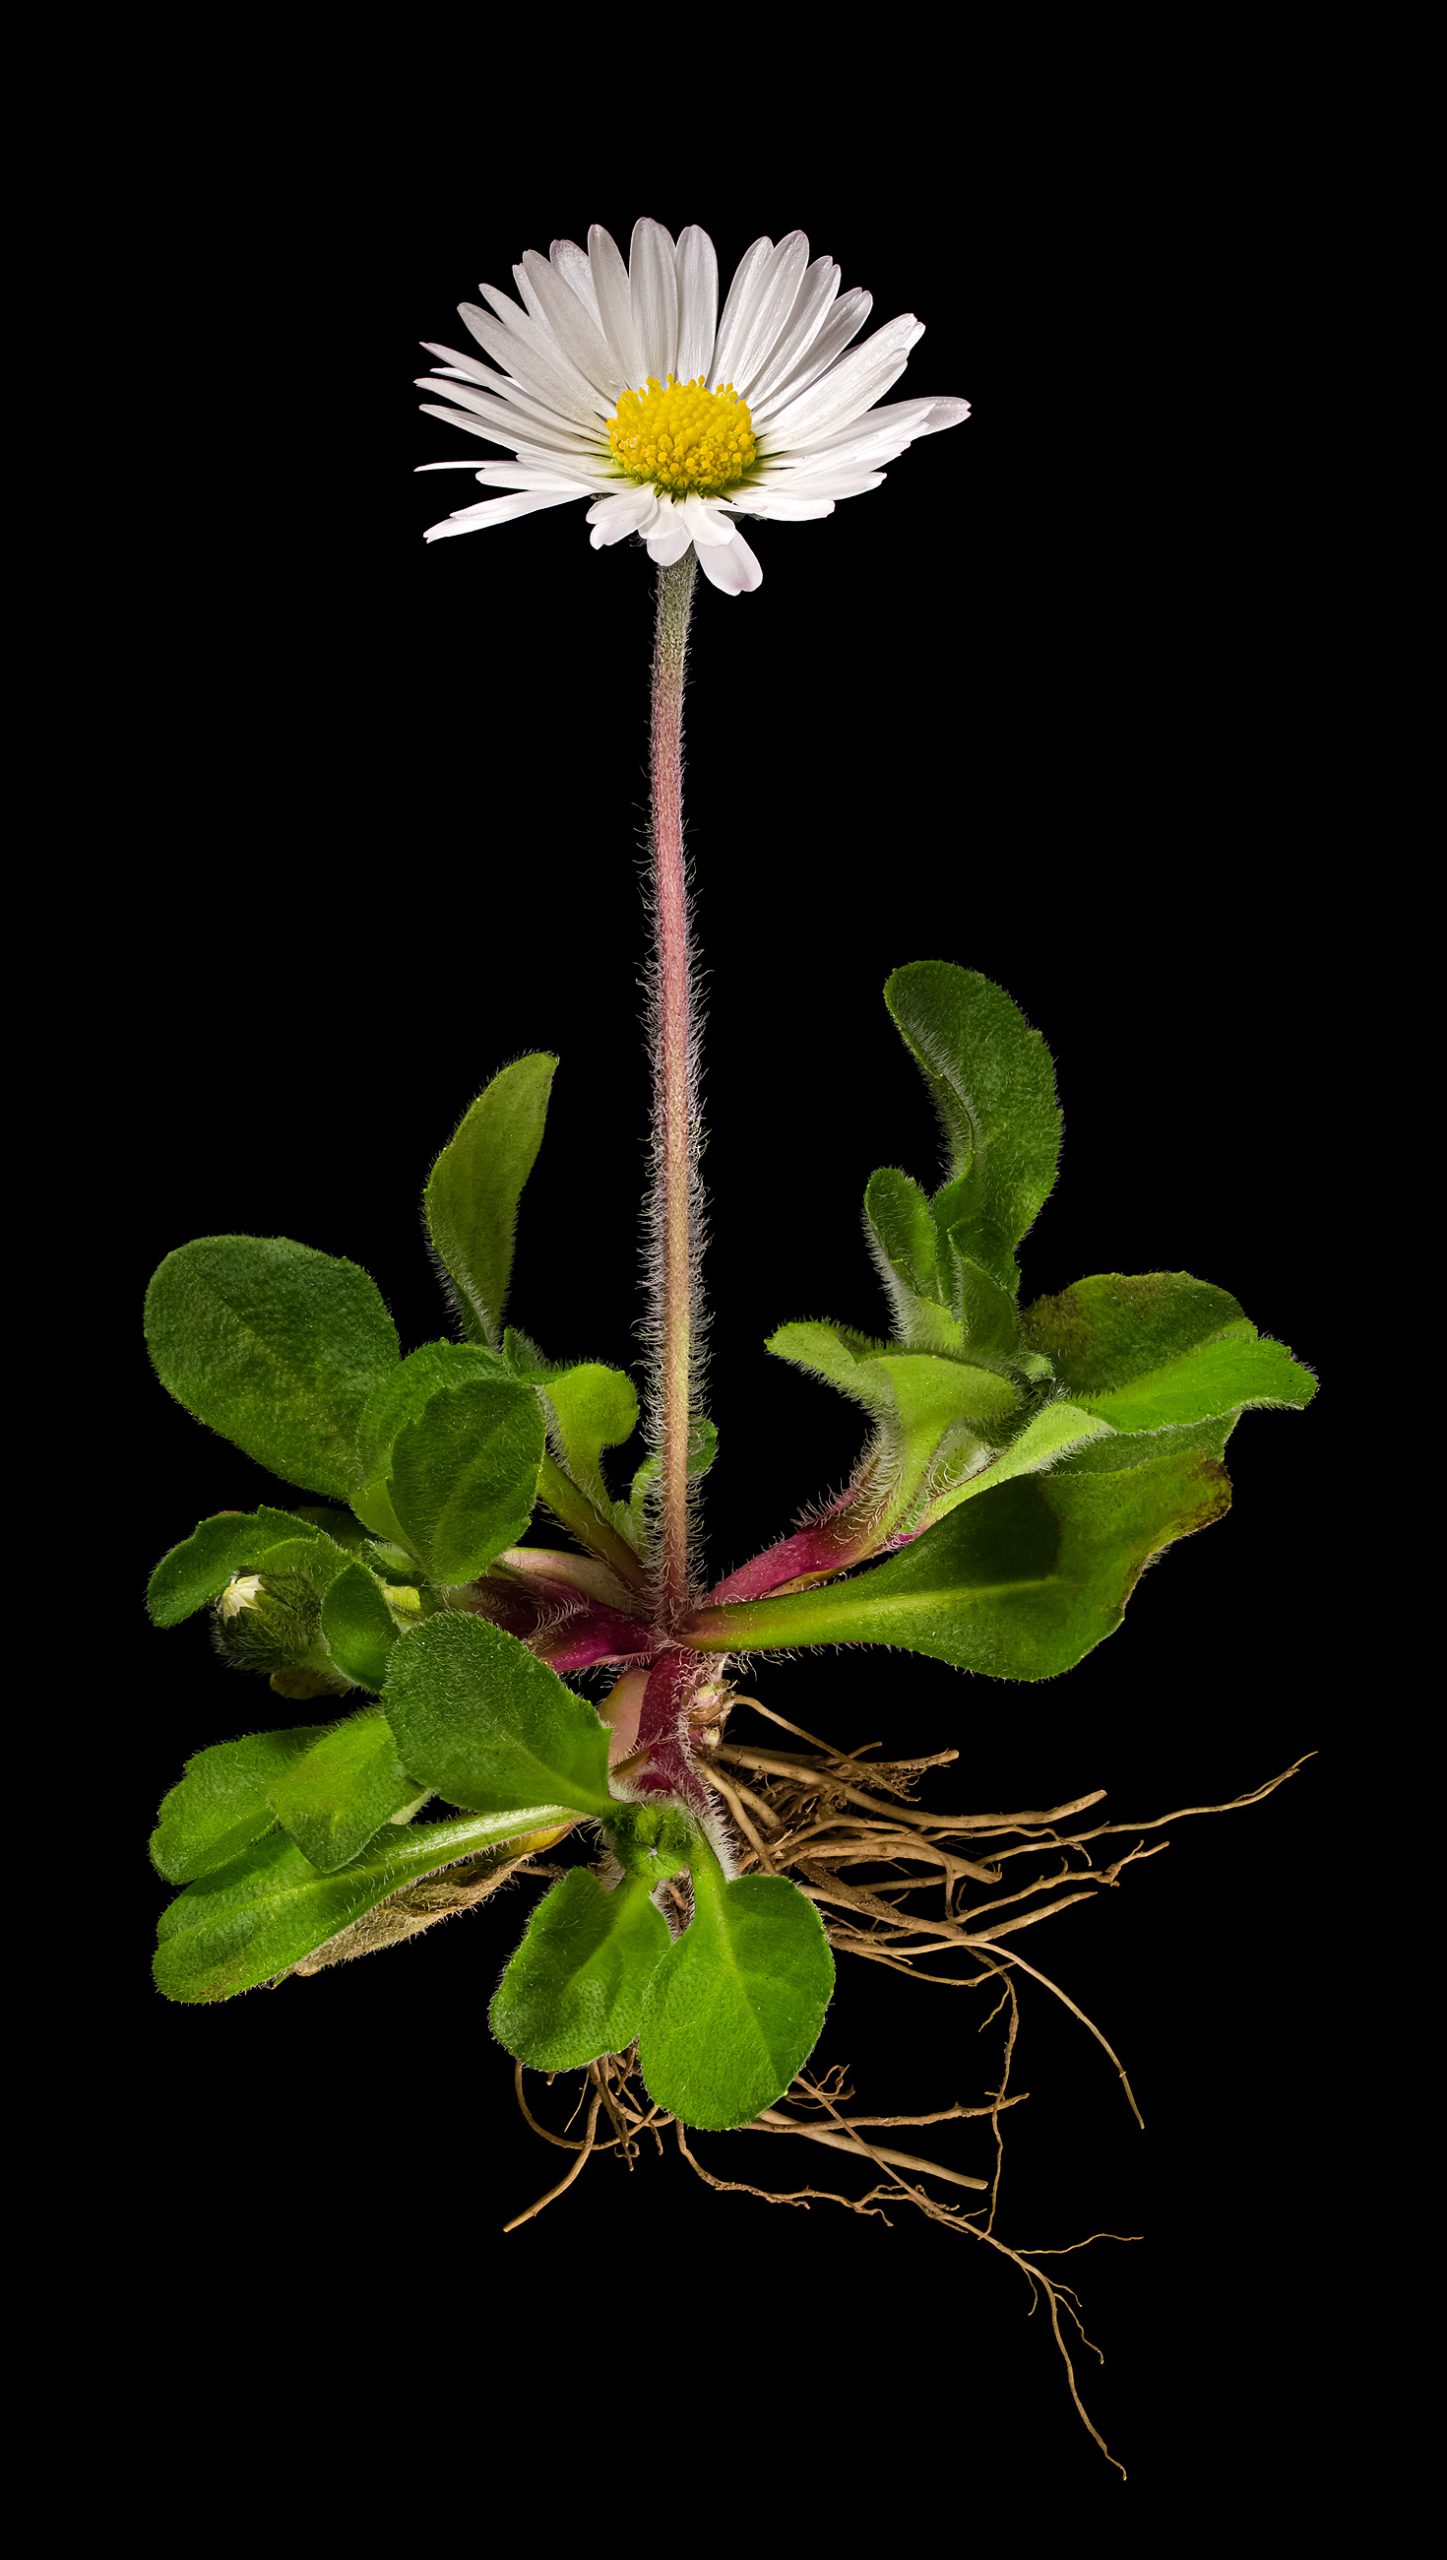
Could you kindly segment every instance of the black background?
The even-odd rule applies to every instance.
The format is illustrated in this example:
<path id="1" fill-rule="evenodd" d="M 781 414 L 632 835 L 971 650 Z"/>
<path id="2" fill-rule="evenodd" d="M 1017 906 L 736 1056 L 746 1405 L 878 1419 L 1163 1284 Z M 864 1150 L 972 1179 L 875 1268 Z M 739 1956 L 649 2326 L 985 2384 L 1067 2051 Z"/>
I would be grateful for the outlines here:
<path id="1" fill-rule="evenodd" d="M 201 1631 L 148 1632 L 135 1599 L 150 1563 L 203 1514 L 275 1496 L 265 1477 L 167 1402 L 133 1340 L 128 1388 L 149 1482 L 126 1503 L 126 1693 L 146 1700 L 115 1946 L 130 2064 L 118 2097 L 141 2224 L 204 2241 L 220 2215 L 289 2319 L 328 2313 L 477 2372 L 491 2430 L 524 2423 L 523 2373 L 551 2339 L 600 2398 L 600 2434 L 674 2376 L 713 2444 L 771 2440 L 803 2518 L 823 2515 L 864 2432 L 937 2521 L 993 2462 L 1111 2515 L 1260 2482 L 1283 2500 L 1323 2449 L 1329 2410 L 1322 2197 L 1340 2162 L 1326 1875 L 1343 1800 L 1332 1528 L 1333 965 L 1316 851 L 1337 750 L 1315 686 L 1328 584 L 1309 537 L 1319 499 L 1305 387 L 1315 324 L 1295 191 L 1241 105 L 1224 194 L 1206 136 L 1172 119 L 1057 156 L 1020 93 L 854 102 L 847 117 L 787 84 L 740 141 L 635 145 L 416 61 L 315 113 L 279 86 L 216 145 L 177 129 L 131 197 L 149 261 L 146 358 L 169 420 L 125 554 L 145 614 L 121 779 L 144 798 L 169 930 L 129 975 L 119 1068 L 148 1141 L 129 1173 L 133 1297 L 162 1253 L 195 1232 L 291 1233 L 373 1272 L 409 1346 L 442 1329 L 417 1206 L 430 1158 L 494 1068 L 528 1047 L 562 1055 L 546 1148 L 524 1207 L 512 1312 L 555 1353 L 635 1362 L 646 1081 L 637 1025 L 650 565 L 636 547 L 592 555 L 580 507 L 425 548 L 422 528 L 478 493 L 465 475 L 409 476 L 464 442 L 413 408 L 418 339 L 460 343 L 454 307 L 530 247 L 644 214 L 712 229 L 725 278 L 753 236 L 802 225 L 876 301 L 929 323 L 896 396 L 961 392 L 975 410 L 821 525 L 758 528 L 759 593 L 697 598 L 688 729 L 688 811 L 707 984 L 710 1398 L 723 1443 L 704 1506 L 711 1566 L 726 1570 L 844 1475 L 857 1443 L 848 1408 L 761 1349 L 786 1317 L 882 1324 L 859 1198 L 879 1162 L 934 1176 L 933 1121 L 879 997 L 890 967 L 939 955 L 995 976 L 1048 1038 L 1067 1116 L 1061 1181 L 1025 1251 L 1030 1295 L 1098 1269 L 1184 1268 L 1225 1284 L 1325 1377 L 1307 1416 L 1248 1415 L 1231 1448 L 1236 1509 L 1146 1575 L 1121 1632 L 1060 1683 L 995 1686 L 897 1655 L 807 1656 L 754 1671 L 779 1711 L 837 1738 L 962 1753 L 948 1794 L 978 1807 L 1104 1787 L 1123 1816 L 1213 1802 L 1317 1751 L 1291 1786 L 1256 1810 L 1188 1824 L 1111 1899 L 1050 1924 L 1031 1951 L 1103 2026 L 1130 2068 L 1148 2129 L 1135 2128 L 1106 2057 L 1043 1991 L 1026 1998 L 1001 2221 L 1007 2238 L 1056 2246 L 1100 2228 L 1146 2235 L 1073 2262 L 1106 2367 L 1080 2360 L 1091 2408 L 1133 2476 L 1123 2491 L 1079 2428 L 1021 2278 L 941 2231 L 706 2195 L 678 2164 L 599 2165 L 537 2225 L 498 2234 L 560 2164 L 520 2128 L 484 2006 L 528 1906 L 524 1893 L 379 1959 L 210 2011 L 168 2009 L 148 1988 L 145 1828 L 186 1752 L 269 1720 L 265 1696 L 211 1656 Z M 965 2001 L 846 1971 L 826 2040 L 868 2104 L 978 2096 L 996 2048 Z M 827 2413 L 790 2452 L 787 2377 L 802 2365 Z M 743 2135 L 706 2147 L 723 2175 L 785 2174 Z"/>

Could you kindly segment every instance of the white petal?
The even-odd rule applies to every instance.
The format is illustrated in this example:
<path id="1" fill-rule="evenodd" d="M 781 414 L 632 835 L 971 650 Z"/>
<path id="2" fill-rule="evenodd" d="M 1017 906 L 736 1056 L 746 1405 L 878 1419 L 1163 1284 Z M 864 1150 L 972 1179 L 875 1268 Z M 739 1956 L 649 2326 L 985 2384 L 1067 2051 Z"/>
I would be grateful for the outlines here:
<path id="1" fill-rule="evenodd" d="M 666 495 L 660 494 L 658 519 L 650 528 L 646 538 L 649 555 L 658 566 L 670 566 L 679 560 L 690 546 L 691 536 L 680 512 Z"/>
<path id="2" fill-rule="evenodd" d="M 482 528 L 489 524 L 505 522 L 530 513 L 570 503 L 582 493 L 527 492 L 491 499 L 456 513 L 443 522 L 427 530 L 423 538 L 429 542 Z"/>
<path id="3" fill-rule="evenodd" d="M 849 459 L 884 461 L 895 458 L 914 440 L 961 422 L 969 413 L 969 402 L 947 398 L 923 398 L 912 401 L 881 404 L 847 425 L 809 437 L 790 438 L 788 455 L 779 459 L 785 467 L 799 457 L 804 468 L 813 468 L 821 458 L 831 461 Z"/>
<path id="4" fill-rule="evenodd" d="M 546 332 L 521 311 L 507 325 L 472 305 L 463 305 L 459 311 L 471 333 L 504 372 L 553 409 L 579 423 L 611 415 L 612 404 L 593 388 Z"/>
<path id="5" fill-rule="evenodd" d="M 585 425 L 561 417 L 527 396 L 505 400 L 501 394 L 492 399 L 468 385 L 453 385 L 424 378 L 416 386 L 456 403 L 455 408 L 442 409 L 429 402 L 422 404 L 453 422 L 505 444 L 536 441 L 561 450 L 592 453 L 604 449 L 604 440 L 596 418 Z"/>
<path id="6" fill-rule="evenodd" d="M 735 535 L 734 539 L 725 547 L 708 546 L 698 551 L 699 565 L 711 582 L 724 593 L 733 594 L 753 591 L 762 581 L 762 571 L 756 557 L 741 535 Z"/>
<path id="7" fill-rule="evenodd" d="M 611 545 L 634 533 L 646 534 L 659 514 L 656 494 L 651 488 L 633 488 L 626 492 L 601 498 L 588 510 L 588 522 L 592 528 L 591 541 L 594 548 Z"/>
<path id="8" fill-rule="evenodd" d="M 536 295 L 549 332 L 578 372 L 607 398 L 611 412 L 622 384 L 617 376 L 614 361 L 598 327 L 554 267 L 536 251 L 528 251 L 523 259 L 523 270 Z"/>
<path id="9" fill-rule="evenodd" d="M 656 221 L 642 219 L 635 225 L 630 246 L 629 275 L 634 327 L 645 375 L 663 383 L 674 368 L 678 331 L 678 300 L 672 236 Z"/>
<path id="10" fill-rule="evenodd" d="M 797 499 L 838 498 L 854 495 L 881 485 L 885 475 L 881 472 L 843 468 L 825 472 L 782 475 L 758 488 L 757 495 L 766 505 L 774 500 L 788 503 Z M 739 503 L 746 505 L 756 492 L 752 490 L 740 494 Z"/>
<path id="11" fill-rule="evenodd" d="M 501 378 L 493 367 L 486 365 L 460 351 L 430 342 L 420 342 L 426 351 L 445 361 L 440 370 L 455 371 L 464 379 L 495 387 L 499 385 Z"/>
<path id="12" fill-rule="evenodd" d="M 598 326 L 602 326 L 600 309 L 590 263 L 586 252 L 572 241 L 562 240 L 552 242 L 550 254 L 553 265 L 563 277 Z"/>
<path id="13" fill-rule="evenodd" d="M 715 377 L 719 382 L 731 382 L 747 400 L 748 386 L 761 369 L 790 321 L 808 261 L 808 240 L 802 232 L 794 232 L 781 241 L 760 269 L 748 298 L 720 330 L 714 356 Z"/>
<path id="14" fill-rule="evenodd" d="M 738 386 L 752 406 L 767 397 L 774 388 L 790 378 L 821 329 L 839 290 L 840 270 L 832 260 L 823 257 L 807 270 L 787 325 L 776 340 L 773 348 L 746 385 Z"/>
<path id="15" fill-rule="evenodd" d="M 512 272 L 521 302 L 528 316 L 546 329 L 546 313 L 536 290 L 528 275 L 525 264 L 519 263 L 514 265 Z M 510 315 L 503 311 L 502 316 L 505 322 Z"/>
<path id="16" fill-rule="evenodd" d="M 710 235 L 691 224 L 680 235 L 675 256 L 679 304 L 679 327 L 675 370 L 680 382 L 690 382 L 701 376 L 708 377 L 715 341 L 718 299 L 718 259 Z"/>
<path id="17" fill-rule="evenodd" d="M 868 410 L 906 367 L 910 350 L 923 333 L 923 325 L 910 313 L 889 322 L 862 346 L 854 349 L 806 388 L 771 413 L 766 434 L 771 449 L 791 450 L 797 439 L 839 427 Z"/>
<path id="18" fill-rule="evenodd" d="M 494 316 L 507 326 L 517 319 L 529 317 L 525 303 L 522 307 L 500 288 L 484 283 L 478 287 Z M 521 271 L 516 266 L 513 270 L 515 281 L 520 278 Z"/>
<path id="19" fill-rule="evenodd" d="M 823 373 L 855 338 L 872 311 L 872 295 L 858 287 L 838 298 L 817 336 L 784 379 L 772 382 L 766 394 L 761 392 L 751 405 L 756 427 L 767 421 L 775 412 Z"/>
<path id="20" fill-rule="evenodd" d="M 834 511 L 834 498 L 809 498 L 775 497 L 761 493 L 757 496 L 728 502 L 739 512 L 756 516 L 762 520 L 805 521 L 826 517 Z"/>
<path id="21" fill-rule="evenodd" d="M 717 504 L 696 495 L 691 495 L 674 504 L 688 526 L 690 535 L 699 549 L 727 543 L 735 538 L 734 528 L 718 509 Z"/>
<path id="22" fill-rule="evenodd" d="M 601 327 L 625 384 L 641 388 L 645 373 L 633 319 L 628 274 L 622 256 L 610 234 L 598 225 L 589 230 L 589 260 L 599 307 Z"/>
<path id="23" fill-rule="evenodd" d="M 499 461 L 493 460 L 476 469 L 475 475 L 480 483 L 502 487 L 564 490 L 576 494 L 591 494 L 612 490 L 617 475 L 596 470 L 560 467 L 556 461 Z"/>
<path id="24" fill-rule="evenodd" d="M 736 342 L 752 304 L 758 283 L 773 257 L 773 242 L 762 237 L 749 247 L 734 273 L 724 305 L 712 361 L 706 377 L 711 388 L 727 378 L 720 371 L 719 350 Z"/>

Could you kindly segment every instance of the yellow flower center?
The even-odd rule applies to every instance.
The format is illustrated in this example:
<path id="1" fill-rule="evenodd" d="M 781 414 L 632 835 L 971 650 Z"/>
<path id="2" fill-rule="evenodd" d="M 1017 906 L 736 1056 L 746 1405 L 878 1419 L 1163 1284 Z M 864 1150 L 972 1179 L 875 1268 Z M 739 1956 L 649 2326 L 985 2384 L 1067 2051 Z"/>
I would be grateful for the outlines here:
<path id="1" fill-rule="evenodd" d="M 664 386 L 651 376 L 643 388 L 624 390 L 608 427 L 609 444 L 623 471 L 631 478 L 680 494 L 718 495 L 739 485 L 754 463 L 758 450 L 747 405 L 729 384 L 709 392 L 702 377 L 681 385 L 671 373 Z"/>

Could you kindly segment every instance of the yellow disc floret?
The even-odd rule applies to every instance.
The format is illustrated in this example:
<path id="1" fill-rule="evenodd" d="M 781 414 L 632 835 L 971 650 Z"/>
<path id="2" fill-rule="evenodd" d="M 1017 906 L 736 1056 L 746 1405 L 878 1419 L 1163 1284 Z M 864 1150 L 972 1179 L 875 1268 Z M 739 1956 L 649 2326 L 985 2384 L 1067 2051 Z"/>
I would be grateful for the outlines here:
<path id="1" fill-rule="evenodd" d="M 618 463 L 629 477 L 675 494 L 716 496 L 738 486 L 752 467 L 758 453 L 748 406 L 730 384 L 708 391 L 702 377 L 681 385 L 671 373 L 664 386 L 651 376 L 640 390 L 624 390 L 608 427 L 609 442 Z"/>

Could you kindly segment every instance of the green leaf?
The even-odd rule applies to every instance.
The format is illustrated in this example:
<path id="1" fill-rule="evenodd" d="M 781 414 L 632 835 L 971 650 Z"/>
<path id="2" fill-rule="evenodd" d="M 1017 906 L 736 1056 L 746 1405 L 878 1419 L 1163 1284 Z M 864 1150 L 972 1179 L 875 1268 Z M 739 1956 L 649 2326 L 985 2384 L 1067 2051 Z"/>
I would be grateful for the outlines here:
<path id="1" fill-rule="evenodd" d="M 926 1195 L 909 1175 L 889 1167 L 872 1175 L 865 1194 L 866 1221 L 875 1256 L 891 1300 L 898 1338 L 911 1349 L 958 1352 L 964 1348 L 962 1327 L 950 1303 L 950 1278 L 941 1272 L 941 1242 Z"/>
<path id="2" fill-rule="evenodd" d="M 272 1581 L 292 1576 L 304 1583 L 318 1603 L 322 1603 L 337 1580 L 352 1569 L 353 1559 L 324 1535 L 299 1533 L 267 1548 L 258 1560 L 254 1570 Z"/>
<path id="3" fill-rule="evenodd" d="M 607 1518 L 612 1516 L 613 1507 L 602 1469 L 602 1451 L 626 1443 L 638 1422 L 638 1397 L 632 1382 L 622 1371 L 596 1363 L 585 1363 L 552 1372 L 543 1389 L 555 1423 L 555 1453 L 571 1478 Z"/>
<path id="4" fill-rule="evenodd" d="M 383 1702 L 404 1764 L 413 1777 L 452 1802 L 480 1812 L 502 1811 L 520 1803 L 564 1805 L 578 1813 L 605 1814 L 609 1811 L 608 1762 L 609 1732 L 590 1703 L 572 1691 L 516 1639 L 484 1619 L 458 1614 L 432 1618 L 393 1650 Z"/>
<path id="5" fill-rule="evenodd" d="M 472 1580 L 507 1547 L 517 1542 L 531 1518 L 543 1448 L 543 1420 L 534 1391 L 511 1381 L 487 1379 L 435 1391 L 419 1418 L 400 1430 L 390 1461 L 389 1491 L 399 1522 L 439 1583 L 457 1585 Z"/>
<path id="6" fill-rule="evenodd" d="M 1222 1516 L 1231 1493 L 1221 1458 L 1229 1423 L 1141 1436 L 1108 1434 L 1065 1456 L 1054 1469 L 983 1490 L 893 1557 L 842 1581 L 803 1592 L 705 1611 L 693 1622 L 689 1641 L 706 1647 L 750 1652 L 780 1646 L 862 1642 L 898 1646 L 972 1671 L 1018 1679 L 1041 1679 L 1068 1669 L 1117 1626 L 1144 1564 L 1167 1545 Z"/>
<path id="7" fill-rule="evenodd" d="M 364 1484 L 385 1477 L 387 1462 L 398 1435 L 406 1425 L 419 1419 L 436 1393 L 442 1388 L 488 1380 L 507 1380 L 511 1374 L 501 1356 L 483 1346 L 437 1340 L 409 1354 L 379 1384 L 366 1405 L 359 1423 L 357 1443 L 359 1475 Z"/>
<path id="8" fill-rule="evenodd" d="M 1052 1468 L 1087 1443 L 1110 1435 L 1111 1426 L 1099 1417 L 1071 1403 L 1058 1400 L 1041 1408 L 1017 1435 L 976 1474 L 959 1483 L 947 1482 L 930 1497 L 921 1516 L 923 1526 L 932 1526 L 966 1501 L 975 1499 L 1016 1478 Z"/>
<path id="9" fill-rule="evenodd" d="M 523 1057 L 499 1073 L 471 1105 L 455 1135 L 435 1162 L 423 1199 L 432 1244 L 453 1287 L 460 1316 L 469 1335 L 497 1346 L 512 1264 L 518 1203 L 535 1161 L 543 1133 L 556 1057 L 542 1053 Z"/>
<path id="10" fill-rule="evenodd" d="M 359 1268 L 286 1239 L 223 1236 L 197 1240 L 167 1256 L 147 1292 L 145 1319 L 148 1345 L 162 1383 L 185 1408 L 282 1478 L 323 1494 L 348 1498 L 357 1487 L 356 1431 L 368 1397 L 399 1357 L 396 1331 L 373 1281 Z"/>
<path id="11" fill-rule="evenodd" d="M 261 1733 L 205 1749 L 186 1760 L 183 1778 L 165 1795 L 149 1848 L 157 1871 L 170 1882 L 182 1884 L 229 1864 L 276 1826 L 269 1795 L 272 1785 L 322 1738 L 328 1728 L 313 1726 Z"/>
<path id="12" fill-rule="evenodd" d="M 1281 1344 L 1259 1336 L 1230 1293 L 1180 1273 L 1096 1275 L 1029 1309 L 1023 1319 L 1026 1343 L 1049 1357 L 1057 1379 L 1072 1401 L 1124 1431 L 1151 1431 L 1231 1414 L 1258 1403 L 1303 1407 L 1315 1392 L 1315 1381 Z"/>
<path id="13" fill-rule="evenodd" d="M 1011 1295 L 1019 1284 L 1013 1252 L 1053 1187 L 1060 1146 L 1061 1122 L 1049 1053 L 1004 991 L 979 974 L 942 962 L 918 962 L 894 972 L 884 995 L 893 1019 L 922 1070 L 947 1140 L 950 1197 L 941 1227 L 956 1249 Z"/>
<path id="14" fill-rule="evenodd" d="M 330 1654 L 346 1677 L 362 1687 L 379 1692 L 384 1682 L 388 1658 L 399 1629 L 377 1579 L 366 1567 L 354 1561 L 332 1582 L 322 1603 L 321 1630 Z"/>
<path id="15" fill-rule="evenodd" d="M 578 2068 L 604 2055 L 625 2051 L 637 2035 L 647 1986 L 670 1945 L 668 1925 L 652 1902 L 647 1882 L 627 1876 L 611 1890 L 585 1869 L 575 1869 L 557 1883 L 540 1903 L 492 2001 L 489 2015 L 493 2032 L 510 2053 L 533 2068 L 548 2071 Z"/>
<path id="16" fill-rule="evenodd" d="M 649 2093 L 687 2125 L 723 2130 L 749 2123 L 788 2089 L 818 2040 L 835 1979 L 832 1955 L 816 1907 L 785 1877 L 751 1876 L 726 1882 L 713 1859 L 700 1856 L 694 1866 L 695 1918 L 664 1956 L 647 1987 L 640 2033 L 640 2064 Z"/>
<path id="17" fill-rule="evenodd" d="M 321 1876 L 289 1839 L 277 1833 L 225 1867 L 191 1885 L 161 1916 L 154 1969 L 157 1986 L 170 1999 L 191 2004 L 224 1999 L 281 1975 L 403 1886 L 456 1862 L 513 1843 L 519 1852 L 532 1834 L 567 1822 L 565 1809 L 548 1806 L 381 1833 L 359 1860 L 334 1875 Z"/>
<path id="18" fill-rule="evenodd" d="M 293 1525 L 299 1524 L 319 1530 L 353 1557 L 362 1558 L 367 1552 L 370 1542 L 366 1528 L 352 1512 L 344 1512 L 334 1505 L 299 1505 L 291 1507 L 289 1516 Z"/>
<path id="19" fill-rule="evenodd" d="M 905 1518 L 928 1485 L 938 1488 L 942 1475 L 962 1480 L 984 1463 L 988 1450 L 1004 1441 L 1025 1408 L 1020 1382 L 996 1370 L 967 1360 L 924 1352 L 891 1350 L 850 1329 L 819 1322 L 787 1324 L 769 1339 L 768 1350 L 821 1376 L 867 1409 L 877 1425 L 874 1461 L 884 1472 L 888 1496 L 880 1520 L 881 1532 Z"/>
<path id="20" fill-rule="evenodd" d="M 366 1709 L 321 1735 L 303 1757 L 290 1761 L 271 1784 L 270 1801 L 273 1813 L 313 1868 L 328 1873 L 351 1862 L 391 1817 L 416 1804 L 420 1789 L 401 1767 L 390 1725 L 380 1709 Z"/>
<path id="21" fill-rule="evenodd" d="M 222 1593 L 236 1575 L 257 1571 L 262 1557 L 281 1541 L 302 1534 L 299 1518 L 281 1510 L 263 1506 L 250 1513 L 223 1513 L 202 1521 L 190 1537 L 169 1551 L 156 1566 L 148 1584 L 147 1602 L 152 1621 L 159 1626 L 172 1626 L 182 1622 Z"/>

